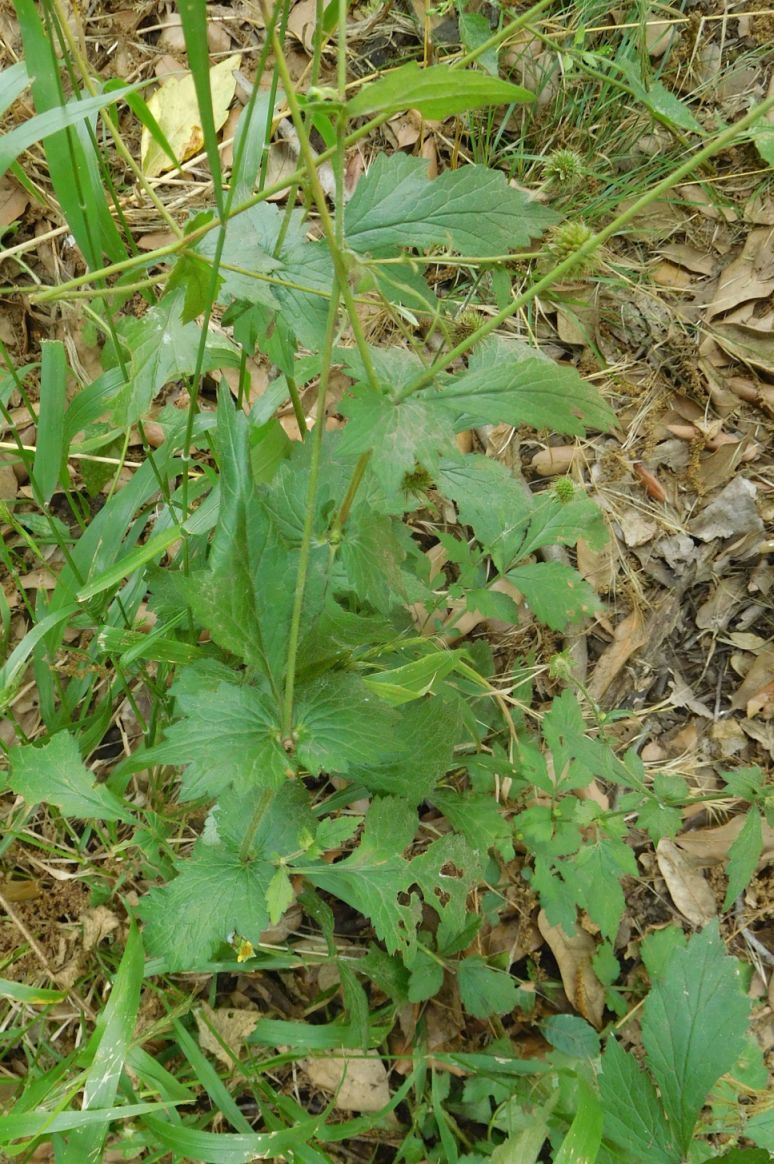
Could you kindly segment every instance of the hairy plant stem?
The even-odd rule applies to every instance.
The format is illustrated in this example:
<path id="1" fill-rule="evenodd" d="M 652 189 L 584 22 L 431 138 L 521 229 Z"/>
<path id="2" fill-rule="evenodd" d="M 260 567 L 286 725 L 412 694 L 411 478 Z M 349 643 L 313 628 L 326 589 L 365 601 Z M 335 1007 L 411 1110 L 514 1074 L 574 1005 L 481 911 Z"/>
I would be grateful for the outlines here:
<path id="1" fill-rule="evenodd" d="M 312 190 L 324 227 L 336 270 L 326 325 L 311 451 L 305 514 L 288 643 L 288 649 L 282 712 L 282 730 L 285 740 L 292 740 L 293 706 L 296 664 L 306 583 L 311 555 L 322 448 L 325 430 L 326 397 L 329 383 L 334 335 L 336 331 L 340 293 L 344 299 L 356 337 L 354 306 L 342 258 L 343 238 L 343 180 L 346 145 L 344 103 L 346 87 L 346 0 L 338 0 L 338 68 L 337 72 L 339 105 L 336 129 L 336 189 L 335 222 L 331 222 L 324 196 L 314 164 L 314 156 L 295 96 L 282 49 L 275 32 L 273 39 L 275 55 L 299 138 Z M 361 342 L 367 354 L 367 346 L 360 331 Z"/>
<path id="2" fill-rule="evenodd" d="M 296 662 L 300 635 L 304 596 L 311 555 L 322 448 L 325 429 L 325 406 L 330 374 L 332 350 L 338 315 L 339 299 L 338 290 L 334 279 L 334 293 L 331 297 L 322 352 L 322 363 L 317 397 L 315 426 L 312 434 L 308 484 L 304 520 L 289 633 L 286 669 L 281 721 L 283 739 L 292 741 L 292 728 Z"/>
<path id="3" fill-rule="evenodd" d="M 357 348 L 371 386 L 376 391 L 380 386 L 357 312 L 343 252 L 343 178 L 345 159 L 346 136 L 343 132 L 343 102 L 341 98 L 337 124 L 336 158 L 334 168 L 337 190 L 336 209 L 336 222 L 332 220 L 316 167 L 317 159 L 312 149 L 302 113 L 298 103 L 282 46 L 275 32 L 273 39 L 273 46 L 277 67 L 280 74 L 294 127 L 299 139 L 300 152 L 303 159 L 305 172 L 334 267 L 340 293 L 345 305 Z M 267 7 L 265 0 L 260 0 L 265 17 Z"/>

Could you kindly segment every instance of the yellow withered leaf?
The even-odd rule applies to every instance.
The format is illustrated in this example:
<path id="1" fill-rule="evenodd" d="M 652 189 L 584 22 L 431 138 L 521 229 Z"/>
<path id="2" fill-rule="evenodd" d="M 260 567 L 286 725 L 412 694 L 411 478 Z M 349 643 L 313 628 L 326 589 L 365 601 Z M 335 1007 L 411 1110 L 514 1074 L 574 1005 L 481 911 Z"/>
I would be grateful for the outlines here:
<path id="1" fill-rule="evenodd" d="M 192 74 L 187 72 L 179 77 L 172 77 L 163 83 L 148 101 L 148 107 L 158 122 L 178 160 L 183 162 L 203 148 L 203 134 Z M 239 67 L 240 54 L 234 54 L 210 69 L 210 83 L 216 129 L 220 129 L 226 121 L 229 106 L 234 95 L 236 82 L 233 71 Z M 157 176 L 173 168 L 171 160 L 144 126 L 141 138 L 141 162 L 143 171 L 147 177 Z"/>

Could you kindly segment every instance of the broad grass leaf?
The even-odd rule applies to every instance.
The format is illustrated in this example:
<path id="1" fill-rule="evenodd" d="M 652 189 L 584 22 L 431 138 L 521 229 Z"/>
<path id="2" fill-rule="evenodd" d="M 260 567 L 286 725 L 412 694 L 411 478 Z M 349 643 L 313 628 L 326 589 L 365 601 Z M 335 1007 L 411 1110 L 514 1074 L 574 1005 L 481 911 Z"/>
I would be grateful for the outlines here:
<path id="1" fill-rule="evenodd" d="M 603 1122 L 603 1112 L 597 1089 L 591 1085 L 580 1075 L 577 1082 L 575 1115 L 558 1151 L 553 1155 L 554 1164 L 576 1164 L 580 1161 L 592 1161 L 597 1159 L 602 1140 Z"/>
<path id="2" fill-rule="evenodd" d="M 445 171 L 432 181 L 427 177 L 427 162 L 398 152 L 392 155 L 379 154 L 367 173 L 359 182 L 345 212 L 345 233 L 349 246 L 358 254 L 370 254 L 402 247 L 425 250 L 433 246 L 444 246 L 465 255 L 483 256 L 501 254 L 526 245 L 557 221 L 557 216 L 550 210 L 509 185 L 500 171 L 473 165 Z"/>
<path id="3" fill-rule="evenodd" d="M 112 988 L 104 1008 L 99 1014 L 95 1034 L 89 1048 L 93 1053 L 84 1084 L 82 1110 L 108 1109 L 115 1103 L 120 1078 L 126 1064 L 138 1011 L 143 977 L 143 958 L 142 941 L 136 926 L 132 924 L 118 969 L 112 980 Z M 57 1155 L 63 1164 L 99 1164 L 103 1159 L 103 1150 L 111 1122 L 105 1118 L 104 1122 L 74 1131 Z"/>
<path id="4" fill-rule="evenodd" d="M 349 117 L 397 112 L 410 108 L 417 109 L 425 118 L 442 119 L 454 114 L 485 106 L 535 100 L 533 93 L 509 82 L 473 70 L 453 69 L 443 63 L 422 68 L 415 62 L 408 62 L 378 79 L 363 86 L 357 95 L 348 102 L 346 110 Z"/>
<path id="5" fill-rule="evenodd" d="M 18 0 L 15 9 L 23 39 L 25 60 L 31 81 L 31 90 L 38 115 L 5 135 L 0 143 L 0 174 L 4 172 L 20 151 L 35 141 L 43 140 L 50 181 L 69 228 L 91 269 L 101 266 L 103 251 L 114 261 L 126 259 L 127 251 L 108 207 L 105 195 L 104 180 L 98 165 L 95 129 L 97 111 L 119 99 L 123 91 L 119 89 L 65 103 L 61 81 L 60 65 L 53 42 L 41 20 L 40 7 L 29 0 Z"/>
<path id="6" fill-rule="evenodd" d="M 365 678 L 364 682 L 368 690 L 376 694 L 386 703 L 396 706 L 418 699 L 430 693 L 448 675 L 456 669 L 465 652 L 443 650 L 436 651 L 398 667 L 378 672 Z"/>
<path id="7" fill-rule="evenodd" d="M 507 972 L 490 967 L 480 956 L 475 955 L 462 959 L 457 965 L 457 982 L 461 1000 L 466 1011 L 477 1018 L 485 1019 L 497 1014 L 506 1014 L 513 1010 L 516 1005 L 518 992 L 515 981 Z"/>
<path id="8" fill-rule="evenodd" d="M 518 566 L 508 571 L 507 577 L 522 594 L 532 612 L 539 621 L 555 630 L 563 630 L 571 623 L 582 621 L 600 608 L 601 604 L 594 590 L 572 567 L 557 562 L 541 562 Z"/>
<path id="9" fill-rule="evenodd" d="M 710 1089 L 722 1075 L 733 1067 L 745 1041 L 750 1004 L 744 993 L 736 960 L 726 955 L 716 920 L 691 939 L 686 949 L 673 951 L 662 976 L 655 984 L 644 1004 L 642 1032 L 648 1065 L 659 1088 L 663 1105 L 681 1151 L 685 1152 L 690 1143 L 694 1127 Z"/>
<path id="10" fill-rule="evenodd" d="M 19 61 L 13 65 L 4 69 L 0 73 L 0 116 L 8 109 L 30 83 L 26 65 L 23 61 Z"/>
<path id="11" fill-rule="evenodd" d="M 76 740 L 69 732 L 59 732 L 42 746 L 24 745 L 11 749 L 9 784 L 13 791 L 31 805 L 43 803 L 55 806 L 65 815 L 77 818 L 133 822 L 133 817 L 117 796 L 105 786 L 96 783 L 93 775 L 82 761 Z"/>
<path id="12" fill-rule="evenodd" d="M 683 1155 L 676 1145 L 655 1088 L 649 1076 L 640 1069 L 632 1055 L 624 1051 L 614 1037 L 609 1036 L 602 1058 L 602 1072 L 600 1078 L 600 1092 L 603 1106 L 605 1135 L 628 1153 L 632 1164 L 678 1164 Z"/>
<path id="13" fill-rule="evenodd" d="M 526 356 L 486 367 L 479 366 L 455 376 L 432 394 L 433 404 L 445 406 L 453 416 L 455 430 L 459 431 L 485 424 L 507 423 L 516 426 L 527 424 L 537 429 L 544 428 L 581 437 L 589 430 L 609 431 L 615 423 L 614 414 L 592 385 L 585 381 L 575 369 L 537 356 Z"/>
<path id="14" fill-rule="evenodd" d="M 256 945 L 269 923 L 267 895 L 276 867 L 273 859 L 298 851 L 303 831 L 313 833 L 314 820 L 309 811 L 306 793 L 300 784 L 287 782 L 272 796 L 253 833 L 251 824 L 259 801 L 256 793 L 226 792 L 210 815 L 190 857 L 177 863 L 177 876 L 166 885 L 152 890 L 139 904 L 148 952 L 165 959 L 169 969 L 190 970 L 210 959 L 219 946 L 226 944 L 234 932 Z M 248 839 L 250 860 L 242 856 L 241 844 Z"/>
<path id="15" fill-rule="evenodd" d="M 318 1130 L 324 1117 L 300 1121 L 293 1128 L 254 1134 L 203 1131 L 177 1121 L 173 1122 L 149 1114 L 144 1121 L 156 1142 L 173 1154 L 188 1160 L 205 1161 L 209 1164 L 239 1164 L 258 1159 L 281 1159 L 291 1153 L 296 1146 L 301 1153 Z"/>
<path id="16" fill-rule="evenodd" d="M 67 363 L 64 345 L 59 341 L 44 341 L 41 345 L 42 350 L 39 411 L 36 447 L 32 475 L 35 486 L 44 504 L 49 502 L 58 484 L 65 453 L 64 430 L 63 422 L 66 403 Z"/>

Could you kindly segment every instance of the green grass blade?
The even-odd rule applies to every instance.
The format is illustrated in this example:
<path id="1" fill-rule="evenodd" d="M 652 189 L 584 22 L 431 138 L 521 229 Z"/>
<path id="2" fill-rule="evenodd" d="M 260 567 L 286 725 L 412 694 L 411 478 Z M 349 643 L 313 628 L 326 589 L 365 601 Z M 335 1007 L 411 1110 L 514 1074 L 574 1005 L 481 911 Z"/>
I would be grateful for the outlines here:
<path id="1" fill-rule="evenodd" d="M 48 1005 L 62 1001 L 67 997 L 66 992 L 29 986 L 21 983 L 2 978 L 0 982 L 0 997 L 30 1005 Z"/>
<path id="2" fill-rule="evenodd" d="M 251 1127 L 229 1092 L 212 1064 L 179 1020 L 174 1020 L 173 1024 L 178 1045 L 192 1068 L 200 1084 L 211 1100 L 216 1110 L 220 1111 L 236 1130 L 247 1135 L 254 1134 Z M 234 1051 L 234 1067 L 239 1063 L 238 1053 Z"/>
<path id="3" fill-rule="evenodd" d="M 178 1159 L 201 1161 L 205 1164 L 244 1164 L 257 1158 L 279 1159 L 296 1144 L 302 1144 L 313 1136 L 321 1121 L 315 1119 L 299 1124 L 296 1128 L 274 1132 L 243 1134 L 216 1134 L 168 1122 L 153 1116 L 147 1116 L 145 1122 L 161 1146 L 178 1155 Z"/>
<path id="4" fill-rule="evenodd" d="M 19 145 L 32 132 L 32 142 L 43 138 L 50 177 L 56 195 L 71 231 L 89 266 L 95 269 L 101 265 L 103 248 L 115 262 L 126 258 L 126 251 L 108 209 L 90 143 L 85 151 L 75 127 L 103 107 L 117 101 L 120 91 L 82 99 L 65 105 L 62 95 L 59 64 L 51 41 L 43 27 L 37 6 L 30 0 L 17 0 L 16 11 L 22 35 L 34 102 L 42 123 L 35 117 L 6 136 L 0 144 L 0 174 L 26 145 Z"/>
<path id="5" fill-rule="evenodd" d="M 0 141 L 0 177 L 8 168 L 25 149 L 37 142 L 43 140 L 50 144 L 51 137 L 84 121 L 95 113 L 134 91 L 138 86 L 123 86 L 115 91 L 70 101 L 63 105 L 58 105 L 38 114 L 4 135 Z M 37 83 L 33 80 L 33 91 Z"/>
<path id="6" fill-rule="evenodd" d="M 139 931 L 132 925 L 108 1002 L 99 1016 L 92 1042 L 96 1044 L 84 1088 L 83 1099 L 83 1110 L 104 1110 L 114 1103 L 136 1019 L 143 975 L 143 952 Z M 58 1157 L 59 1164 L 99 1164 L 110 1124 L 107 1118 L 88 1127 L 75 1131 Z"/>
<path id="7" fill-rule="evenodd" d="M 65 349 L 61 341 L 43 341 L 42 346 L 40 393 L 40 404 L 37 431 L 37 445 L 33 465 L 33 481 L 44 504 L 48 504 L 57 486 L 65 453 L 64 428 L 63 422 L 66 402 L 66 386 L 67 366 Z"/>
<path id="8" fill-rule="evenodd" d="M 29 79 L 25 63 L 21 61 L 0 72 L 0 114 L 4 113 L 13 103 L 29 84 Z"/>
<path id="9" fill-rule="evenodd" d="M 14 1140 L 25 1138 L 33 1138 L 118 1120 L 127 1120 L 142 1116 L 152 1118 L 150 1113 L 165 1113 L 169 1104 L 141 1103 L 94 1110 L 56 1112 L 45 1110 L 37 1110 L 21 1114 L 0 1115 L 0 1146 L 6 1147 Z"/>
<path id="10" fill-rule="evenodd" d="M 14 650 L 0 670 L 0 706 L 2 706 L 4 699 L 10 697 L 15 682 L 37 644 L 50 632 L 68 620 L 78 609 L 77 605 L 69 604 L 46 616 L 28 632 Z"/>
<path id="11" fill-rule="evenodd" d="M 212 177 L 215 202 L 221 217 L 224 210 L 224 197 L 221 166 L 213 110 L 209 71 L 209 59 L 207 35 L 207 8 L 204 0 L 179 0 L 178 8 L 184 33 L 189 64 L 195 87 L 205 148 Z"/>

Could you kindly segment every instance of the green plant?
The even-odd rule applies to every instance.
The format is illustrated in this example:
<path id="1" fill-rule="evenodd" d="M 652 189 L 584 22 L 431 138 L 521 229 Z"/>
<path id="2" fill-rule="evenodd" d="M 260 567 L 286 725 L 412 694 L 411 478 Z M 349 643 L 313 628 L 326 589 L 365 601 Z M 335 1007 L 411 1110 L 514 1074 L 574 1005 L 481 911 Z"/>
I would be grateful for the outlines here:
<path id="1" fill-rule="evenodd" d="M 86 296 L 92 325 L 102 338 L 104 373 L 66 402 L 64 348 L 51 342 L 41 358 L 37 453 L 26 461 L 43 520 L 31 538 L 20 515 L 12 556 L 56 542 L 65 561 L 55 587 L 1 672 L 8 705 L 29 662 L 40 690 L 46 742 L 21 741 L 9 754 L 8 788 L 31 806 L 43 803 L 105 832 L 143 882 L 158 881 L 136 906 L 152 974 L 268 965 L 261 937 L 299 898 L 334 950 L 331 904 L 344 903 L 369 923 L 370 951 L 341 975 L 347 1019 L 320 1033 L 315 1048 L 377 1044 L 385 1031 L 368 1013 L 366 986 L 374 982 L 394 1005 L 427 1002 L 452 977 L 468 1016 L 495 1021 L 518 1003 L 519 985 L 498 962 L 474 952 L 482 915 L 469 907 L 473 889 L 498 886 L 499 862 L 525 851 L 524 873 L 551 923 L 572 932 L 582 909 L 600 931 L 595 966 L 612 1009 L 624 1013 L 613 944 L 625 906 L 621 879 L 638 873 L 627 831 L 632 818 L 654 841 L 677 832 L 688 789 L 676 776 L 649 783 L 634 751 L 619 757 L 606 740 L 604 718 L 579 689 L 558 693 L 535 728 L 528 717 L 531 671 L 525 660 L 503 678 L 487 641 L 456 642 L 455 621 L 467 611 L 518 624 L 517 591 L 534 619 L 558 635 L 595 612 L 599 600 L 573 567 L 541 556 L 547 546 L 602 545 L 606 535 L 599 510 L 569 479 L 535 493 L 492 458 L 458 452 L 457 434 L 501 422 L 579 436 L 613 427 L 614 411 L 570 365 L 557 365 L 523 342 L 491 333 L 565 274 L 580 269 L 636 211 L 632 206 L 599 232 L 565 223 L 485 165 L 448 170 L 432 182 L 421 159 L 378 155 L 345 207 L 342 191 L 345 146 L 364 131 L 352 123 L 414 106 L 431 118 L 530 96 L 502 79 L 467 68 L 403 66 L 346 98 L 343 39 L 339 46 L 339 84 L 301 105 L 290 81 L 275 20 L 266 12 L 279 74 L 301 147 L 301 165 L 286 185 L 306 187 L 323 235 L 310 242 L 305 212 L 273 207 L 258 179 L 273 107 L 252 103 L 242 114 L 229 190 L 221 180 L 207 78 L 203 5 L 180 5 L 214 181 L 214 208 L 192 217 L 174 243 L 140 259 L 117 231 L 96 178 L 89 193 L 100 216 L 81 213 L 68 152 L 87 149 L 74 124 L 125 93 L 76 99 L 47 122 L 50 167 L 90 271 L 37 298 Z M 716 974 L 731 1033 L 720 1055 L 690 1043 L 680 1095 L 666 1094 L 665 1019 L 649 1019 L 648 1063 L 662 1100 L 612 1039 L 602 1058 L 601 1091 L 588 1064 L 599 1052 L 591 1027 L 555 1022 L 549 1032 L 560 1058 L 535 1071 L 545 1089 L 527 1096 L 489 1062 L 495 1090 L 461 1096 L 464 1105 L 509 1102 L 509 1120 L 541 1119 L 522 1133 L 503 1120 L 484 1154 L 503 1158 L 513 1136 L 525 1162 L 551 1140 L 561 1164 L 582 1150 L 602 1161 L 651 1148 L 625 1116 L 620 1080 L 652 1112 L 663 1162 L 685 1155 L 706 1093 L 739 1056 L 745 1016 L 733 972 L 710 931 L 676 953 L 645 1004 L 655 1017 L 689 959 Z M 223 1159 L 205 1133 L 162 1115 L 161 1104 L 189 1102 L 129 1044 L 139 999 L 138 938 L 134 930 L 118 974 L 119 994 L 78 1064 L 89 1100 L 82 1121 L 63 1117 L 49 1126 L 71 1158 L 98 1158 L 110 1119 L 142 1114 L 158 1145 L 201 1159 Z M 499 256 L 532 245 L 554 227 L 527 288 L 435 359 L 402 320 L 443 332 L 448 323 L 427 275 L 438 253 L 506 271 Z M 125 441 L 165 384 L 183 378 L 190 394 L 189 410 L 162 412 L 163 444 L 88 524 L 68 475 L 67 455 L 97 456 Z M 232 1103 L 233 1154 L 298 1149 L 325 1130 L 271 1094 L 276 1130 L 257 1137 Z M 86 764 L 105 735 L 116 701 L 129 699 L 145 740 L 99 784 Z M 735 775 L 728 788 L 754 805 L 731 872 L 730 902 L 756 864 L 765 796 L 760 777 Z M 457 519 L 436 533 L 450 569 L 438 579 L 405 522 L 435 490 Z M 139 1073 L 160 1103 L 113 1108 L 121 1073 L 104 1066 L 113 1053 Z M 215 413 L 198 410 L 202 378 L 228 366 L 240 371 L 238 399 L 221 382 Z M 52 670 L 68 629 L 82 634 L 87 667 L 69 677 Z M 257 350 L 278 374 L 247 414 L 247 361 Z M 360 316 L 374 302 L 390 313 L 395 343 L 369 344 Z M 640 200 L 653 200 L 741 130 L 722 133 Z M 28 57 L 45 63 L 46 40 L 31 5 L 19 3 Z M 346 422 L 340 432 L 326 432 L 333 368 L 344 370 L 348 387 L 334 409 Z M 58 487 L 69 497 L 82 531 L 75 538 L 48 510 Z M 575 795 L 600 778 L 620 792 L 614 812 Z M 47 1125 L 37 1112 L 0 1130 L 8 1142 L 41 1133 Z M 30 1109 L 69 1101 L 54 1078 L 25 1097 Z M 318 166 L 332 157 L 338 184 L 333 214 L 319 185 Z M 228 1105 L 181 1029 L 177 1042 L 224 1108 Z M 289 442 L 276 412 L 290 402 L 305 439 Z M 442 1128 L 449 1076 L 431 1085 L 431 1109 Z M 308 114 L 334 144 L 318 159 L 309 145 Z M 182 858 L 172 840 L 189 813 L 196 841 Z M 419 811 L 430 804 L 449 829 L 434 837 Z M 513 807 L 502 812 L 494 791 L 508 777 Z M 147 300 L 138 317 L 118 310 L 134 293 Z M 132 781 L 148 772 L 146 805 L 137 804 Z M 40 118 L 61 102 L 39 85 Z M 182 768 L 177 805 L 169 805 L 171 782 Z M 152 714 L 144 715 L 138 689 L 152 693 Z M 23 75 L 11 70 L 7 93 L 18 93 Z M 503 32 L 470 50 L 485 53 Z M 139 97 L 133 108 L 154 128 Z M 7 394 L 23 380 L 9 372 Z"/>

